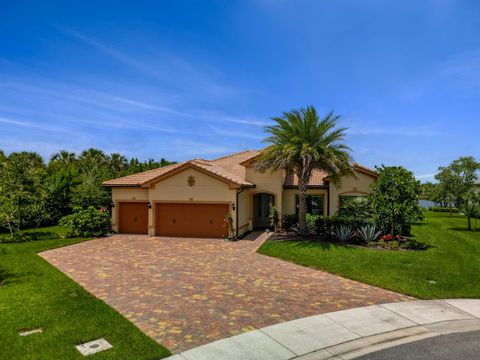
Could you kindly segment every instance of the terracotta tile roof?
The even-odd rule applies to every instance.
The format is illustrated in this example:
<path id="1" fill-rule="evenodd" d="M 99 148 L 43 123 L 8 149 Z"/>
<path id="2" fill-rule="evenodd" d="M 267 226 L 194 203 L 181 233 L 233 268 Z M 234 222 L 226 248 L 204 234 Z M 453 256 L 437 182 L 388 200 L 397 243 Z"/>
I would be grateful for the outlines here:
<path id="1" fill-rule="evenodd" d="M 185 163 L 178 163 L 154 169 L 122 177 L 110 180 L 103 182 L 103 185 L 108 186 L 140 186 L 144 183 L 146 183 L 158 177 L 175 169 L 184 164 Z"/>
<path id="2" fill-rule="evenodd" d="M 246 170 L 245 166 L 242 166 L 241 163 L 254 157 L 258 155 L 261 151 L 253 150 L 248 150 L 242 152 L 219 158 L 212 160 L 211 163 L 221 168 L 226 172 L 244 180 L 245 180 L 246 176 Z"/>
<path id="3" fill-rule="evenodd" d="M 325 172 L 320 170 L 315 170 L 312 172 L 312 176 L 308 185 L 309 186 L 320 186 L 327 185 L 327 184 L 324 179 L 329 175 Z M 284 183 L 284 186 L 289 187 L 293 187 L 298 186 L 298 178 L 295 174 L 291 173 L 286 176 Z"/>
<path id="4" fill-rule="evenodd" d="M 223 157 L 213 160 L 195 159 L 143 172 L 123 177 L 109 180 L 102 183 L 106 186 L 141 186 L 150 182 L 174 170 L 190 165 L 211 173 L 211 174 L 222 178 L 226 180 L 242 186 L 252 186 L 254 185 L 245 180 L 246 174 L 245 167 L 240 165 L 239 163 L 257 155 L 259 151 L 244 151 L 242 152 Z"/>
<path id="5" fill-rule="evenodd" d="M 182 167 L 192 166 L 210 173 L 213 175 L 242 186 L 255 186 L 246 180 L 246 167 L 242 164 L 248 164 L 248 160 L 252 159 L 259 155 L 261 151 L 253 150 L 244 151 L 212 160 L 207 160 L 199 158 L 131 175 L 106 181 L 102 184 L 106 186 L 142 186 Z M 325 171 L 315 170 L 310 181 L 309 186 L 323 186 L 328 184 L 325 180 L 328 176 Z M 283 186 L 290 187 L 298 186 L 298 177 L 292 173 L 286 176 Z M 353 168 L 376 177 L 377 173 L 373 170 L 355 163 Z"/>

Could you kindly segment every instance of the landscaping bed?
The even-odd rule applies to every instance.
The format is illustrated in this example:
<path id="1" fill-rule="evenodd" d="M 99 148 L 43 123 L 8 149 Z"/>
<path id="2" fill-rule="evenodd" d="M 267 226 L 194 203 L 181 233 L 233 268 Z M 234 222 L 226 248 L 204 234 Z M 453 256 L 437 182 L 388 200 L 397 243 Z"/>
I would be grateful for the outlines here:
<path id="1" fill-rule="evenodd" d="M 459 214 L 452 214 L 433 212 L 425 212 L 425 222 L 412 226 L 412 236 L 420 243 L 425 244 L 426 249 L 421 251 L 402 250 L 394 251 L 319 240 L 313 237 L 306 239 L 292 238 L 280 240 L 269 240 L 259 249 L 259 253 L 279 258 L 302 265 L 326 271 L 369 284 L 424 299 L 437 298 L 480 298 L 480 292 L 480 231 L 467 231 L 465 227 L 465 217 Z"/>
<path id="2" fill-rule="evenodd" d="M 85 241 L 85 238 L 64 239 L 67 229 L 59 227 L 51 227 L 27 231 L 29 238 L 36 241 L 13 244 L 0 244 L 0 339 L 1 359 L 85 359 L 73 346 L 103 337 L 114 347 L 91 356 L 96 359 L 159 359 L 169 355 L 169 351 L 148 337 L 116 311 L 86 291 L 79 285 L 38 256 L 37 252 Z M 23 337 L 19 336 L 18 331 L 41 328 L 43 332 Z"/>

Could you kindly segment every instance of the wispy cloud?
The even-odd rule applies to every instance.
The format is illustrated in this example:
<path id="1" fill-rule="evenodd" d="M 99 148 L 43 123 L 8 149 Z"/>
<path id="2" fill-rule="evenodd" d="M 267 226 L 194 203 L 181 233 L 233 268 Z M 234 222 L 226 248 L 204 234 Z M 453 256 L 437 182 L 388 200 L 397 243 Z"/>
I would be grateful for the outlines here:
<path id="1" fill-rule="evenodd" d="M 20 120 L 12 119 L 1 117 L 0 118 L 0 123 L 8 124 L 13 125 L 25 127 L 37 128 L 41 128 L 41 125 L 34 123 L 24 121 Z"/>
<path id="2" fill-rule="evenodd" d="M 224 129 L 212 126 L 211 125 L 211 130 L 218 134 L 229 137 L 236 138 L 240 137 L 243 138 L 248 138 L 258 140 L 260 140 L 264 138 L 264 136 L 256 135 L 245 129 L 243 131 L 241 130 L 234 130 Z"/>
<path id="3" fill-rule="evenodd" d="M 192 89 L 202 90 L 197 96 L 207 96 L 222 97 L 235 94 L 238 90 L 214 80 L 220 73 L 217 69 L 213 69 L 211 65 L 203 65 L 197 60 L 194 65 L 177 55 L 163 50 L 154 55 L 149 54 L 149 60 L 142 59 L 137 55 L 138 49 L 135 56 L 128 54 L 102 42 L 72 29 L 58 27 L 60 31 L 110 56 L 120 62 L 170 85 L 175 88 L 189 91 Z M 150 63 L 150 58 L 154 58 L 154 63 Z M 207 69 L 201 72 L 200 68 Z"/>
<path id="4" fill-rule="evenodd" d="M 124 54 L 124 53 L 102 43 L 94 39 L 74 30 L 67 28 L 59 28 L 60 31 L 81 41 L 86 44 L 95 48 L 105 53 L 123 63 L 131 66 L 152 76 L 154 76 L 161 80 L 166 80 L 165 76 L 155 68 L 138 60 L 134 57 Z"/>
<path id="5" fill-rule="evenodd" d="M 437 126 L 433 126 L 397 127 L 386 127 L 371 125 L 354 124 L 349 126 L 348 127 L 347 133 L 351 135 L 367 136 L 384 135 L 409 136 L 413 137 L 422 136 L 435 136 L 440 134 L 440 132 L 437 128 Z"/>

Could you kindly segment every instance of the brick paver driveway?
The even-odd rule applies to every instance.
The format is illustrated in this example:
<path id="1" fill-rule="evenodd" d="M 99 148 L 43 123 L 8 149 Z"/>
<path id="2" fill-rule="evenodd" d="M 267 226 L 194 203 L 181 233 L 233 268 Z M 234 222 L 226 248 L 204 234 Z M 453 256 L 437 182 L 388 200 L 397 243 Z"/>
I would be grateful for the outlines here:
<path id="1" fill-rule="evenodd" d="M 96 296 L 115 308 L 147 334 L 174 352 L 182 351 L 199 345 L 264 326 L 316 314 L 365 305 L 405 300 L 411 299 L 402 295 L 255 253 L 266 236 L 262 234 L 254 241 L 225 242 L 221 240 L 205 239 L 187 239 L 121 235 L 89 241 L 74 245 L 44 252 L 41 255 Z"/>

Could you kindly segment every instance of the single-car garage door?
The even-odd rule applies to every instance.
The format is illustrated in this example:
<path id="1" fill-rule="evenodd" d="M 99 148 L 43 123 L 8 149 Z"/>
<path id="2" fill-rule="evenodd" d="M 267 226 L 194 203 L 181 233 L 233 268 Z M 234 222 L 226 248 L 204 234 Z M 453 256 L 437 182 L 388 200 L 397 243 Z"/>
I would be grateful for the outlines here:
<path id="1" fill-rule="evenodd" d="M 120 233 L 135 234 L 148 234 L 148 202 L 119 202 L 119 220 L 118 224 Z"/>
<path id="2" fill-rule="evenodd" d="M 222 238 L 228 236 L 228 227 L 225 221 L 229 208 L 229 204 L 207 204 L 163 203 L 158 203 L 156 207 L 156 234 L 160 236 L 192 237 L 209 238 Z"/>

